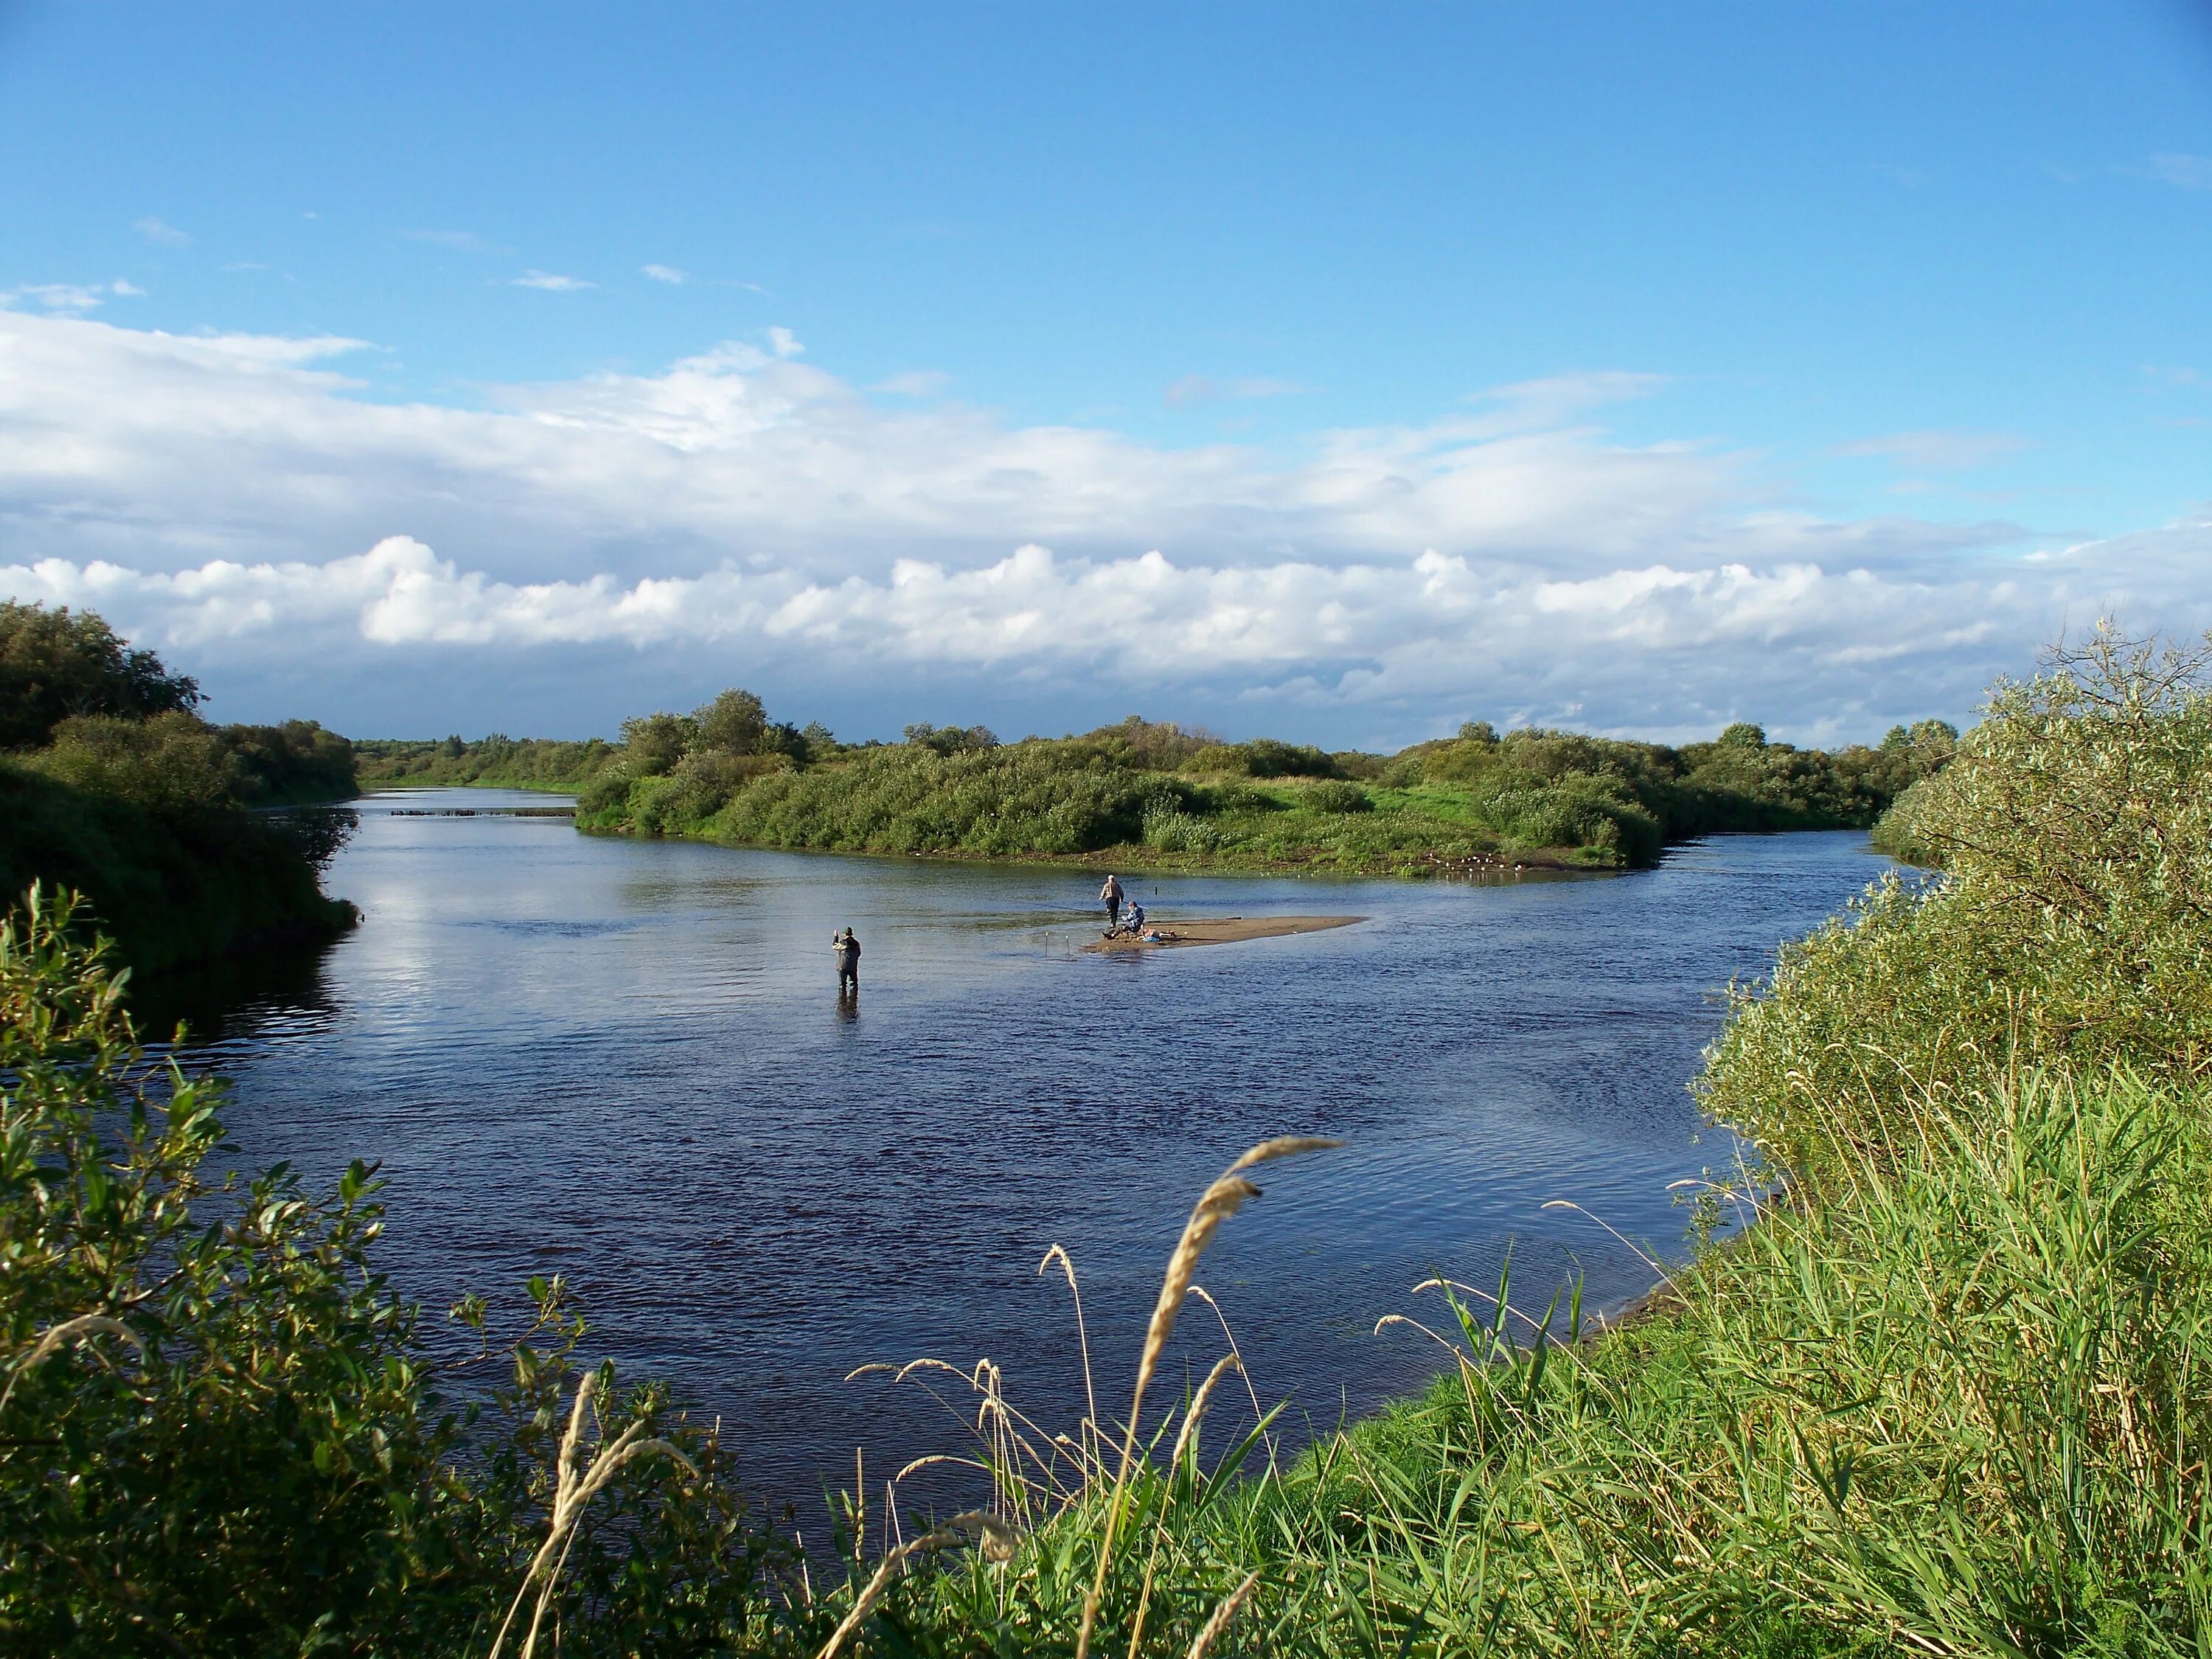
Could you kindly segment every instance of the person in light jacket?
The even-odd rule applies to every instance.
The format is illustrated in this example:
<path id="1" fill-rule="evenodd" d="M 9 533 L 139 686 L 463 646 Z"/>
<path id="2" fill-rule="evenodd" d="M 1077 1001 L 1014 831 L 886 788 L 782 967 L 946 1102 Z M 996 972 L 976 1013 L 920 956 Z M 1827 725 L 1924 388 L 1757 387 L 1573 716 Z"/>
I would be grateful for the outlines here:
<path id="1" fill-rule="evenodd" d="M 1108 927 L 1109 930 L 1118 925 L 1123 896 L 1123 890 L 1115 875 L 1109 873 L 1101 890 L 1100 896 L 1105 908 Z"/>

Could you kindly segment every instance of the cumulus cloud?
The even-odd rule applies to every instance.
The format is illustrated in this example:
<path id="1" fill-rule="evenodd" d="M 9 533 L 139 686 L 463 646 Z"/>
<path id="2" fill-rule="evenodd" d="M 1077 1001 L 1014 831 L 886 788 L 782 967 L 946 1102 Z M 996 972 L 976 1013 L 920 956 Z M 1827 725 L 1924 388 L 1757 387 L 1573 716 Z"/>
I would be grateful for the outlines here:
<path id="1" fill-rule="evenodd" d="M 580 291 L 593 288 L 596 284 L 587 280 L 532 269 L 520 276 L 510 279 L 510 285 L 544 291 L 562 293 Z"/>
<path id="2" fill-rule="evenodd" d="M 640 268 L 642 274 L 653 281 L 672 285 L 681 285 L 690 281 L 689 273 L 675 267 L 659 264 L 647 264 Z"/>
<path id="3" fill-rule="evenodd" d="M 967 687 L 1031 708 L 1206 714 L 1299 707 L 1282 729 L 1407 741 L 1472 711 L 1673 736 L 1748 712 L 1784 734 L 1863 736 L 1900 715 L 1963 713 L 1992 673 L 2025 666 L 2037 642 L 2115 605 L 2138 625 L 2203 626 L 2212 519 L 2075 545 L 2046 543 L 2009 524 L 1823 517 L 1804 511 L 1758 458 L 1705 443 L 1624 443 L 1596 424 L 1604 404 L 1659 390 L 1647 377 L 1587 374 L 1500 388 L 1431 422 L 1323 433 L 1286 458 L 1224 444 L 1165 448 L 1097 428 L 1012 425 L 969 406 L 887 406 L 799 356 L 782 330 L 678 361 L 663 371 L 504 388 L 483 409 L 369 403 L 342 368 L 365 344 L 343 337 L 176 336 L 20 310 L 0 315 L 0 593 L 94 607 L 222 684 L 218 665 L 299 665 L 297 681 L 388 697 L 388 660 L 451 665 L 413 682 L 418 702 L 489 661 L 509 681 L 553 664 L 588 730 L 648 702 L 681 702 L 671 683 L 821 686 L 830 660 L 847 690 Z M 386 717 L 331 708 L 353 730 L 392 729 Z"/>
<path id="4" fill-rule="evenodd" d="M 133 226 L 148 241 L 164 246 L 179 246 L 188 245 L 191 239 L 188 234 L 157 217 L 149 216 L 136 221 Z"/>

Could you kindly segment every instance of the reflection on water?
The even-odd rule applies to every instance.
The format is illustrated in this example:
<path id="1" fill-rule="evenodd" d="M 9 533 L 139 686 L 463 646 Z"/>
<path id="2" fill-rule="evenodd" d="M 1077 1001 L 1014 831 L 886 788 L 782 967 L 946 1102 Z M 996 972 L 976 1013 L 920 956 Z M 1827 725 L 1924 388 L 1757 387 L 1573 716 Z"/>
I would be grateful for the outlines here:
<path id="1" fill-rule="evenodd" d="M 581 836 L 558 818 L 397 817 L 374 798 L 329 880 L 367 919 L 322 957 L 208 993 L 189 1013 L 205 1054 L 238 1080 L 228 1125 L 248 1164 L 286 1158 L 325 1178 L 356 1155 L 382 1160 L 392 1215 L 383 1259 L 402 1290 L 441 1310 L 465 1289 L 509 1291 L 531 1273 L 565 1272 L 593 1320 L 586 1350 L 675 1380 L 747 1447 L 751 1480 L 775 1496 L 808 1496 L 850 1471 L 855 1444 L 877 1468 L 957 1443 L 958 1424 L 923 1394 L 845 1374 L 872 1359 L 992 1358 L 1041 1421 L 1072 1426 L 1084 1395 L 1065 1285 L 1035 1270 L 1055 1241 L 1077 1261 L 1103 1386 L 1124 1387 L 1164 1256 L 1195 1194 L 1242 1148 L 1276 1133 L 1333 1133 L 1346 1148 L 1267 1171 L 1266 1196 L 1227 1228 L 1200 1275 L 1236 1328 L 1259 1392 L 1320 1423 L 1417 1384 L 1434 1366 L 1418 1334 L 1372 1328 L 1431 1272 L 1494 1283 L 1505 1250 L 1534 1299 L 1578 1271 L 1595 1304 L 1646 1289 L 1650 1269 L 1598 1224 L 1543 1202 L 1567 1197 L 1659 1253 L 1680 1249 L 1684 1219 L 1666 1184 L 1729 1158 L 1724 1137 L 1705 1141 L 1683 1085 L 1718 1019 L 1712 988 L 1765 969 L 1777 944 L 1830 914 L 1882 867 L 1853 834 L 1717 839 L 1679 851 L 1659 871 L 1617 878 L 1460 884 L 1145 877 L 1130 884 L 1158 917 L 1322 911 L 1370 917 L 1355 928 L 1168 953 L 1094 956 L 1096 872 L 760 853 Z M 1187 1317 L 1163 1392 L 1219 1352 L 1219 1328 Z M 863 942 L 860 994 L 841 1002 L 829 936 L 848 923 Z M 463 805 L 544 804 L 544 798 L 468 791 Z"/>

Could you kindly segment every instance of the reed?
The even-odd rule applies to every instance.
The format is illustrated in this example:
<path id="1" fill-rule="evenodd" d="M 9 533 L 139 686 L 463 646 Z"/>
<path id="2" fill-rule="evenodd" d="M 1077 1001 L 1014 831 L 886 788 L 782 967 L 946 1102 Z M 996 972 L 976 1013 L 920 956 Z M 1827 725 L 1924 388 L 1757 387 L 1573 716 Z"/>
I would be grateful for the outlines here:
<path id="1" fill-rule="evenodd" d="M 532 1559 L 489 1649 L 487 1659 L 499 1659 L 520 1607 L 534 1583 L 540 1587 L 521 1650 L 522 1659 L 532 1659 L 540 1632 L 577 1530 L 590 1504 L 628 1464 L 653 1455 L 665 1457 L 697 1479 L 697 1467 L 668 1440 L 647 1437 L 642 1421 L 632 1421 L 611 1440 L 604 1440 L 586 1457 L 586 1420 L 602 1382 L 598 1372 L 586 1372 L 578 1382 L 566 1431 L 556 1451 L 555 1493 L 545 1540 Z"/>
<path id="2" fill-rule="evenodd" d="M 1263 1163 L 1342 1144 L 1319 1137 L 1278 1137 L 1249 1148 L 1207 1188 L 1196 1203 L 1171 1255 L 1149 1324 L 1138 1368 L 1113 1491 L 1109 1504 L 1096 1577 L 1085 1601 L 1075 1659 L 1085 1659 L 1118 1534 L 1144 1399 L 1199 1262 L 1223 1224 L 1261 1190 L 1241 1172 Z"/>

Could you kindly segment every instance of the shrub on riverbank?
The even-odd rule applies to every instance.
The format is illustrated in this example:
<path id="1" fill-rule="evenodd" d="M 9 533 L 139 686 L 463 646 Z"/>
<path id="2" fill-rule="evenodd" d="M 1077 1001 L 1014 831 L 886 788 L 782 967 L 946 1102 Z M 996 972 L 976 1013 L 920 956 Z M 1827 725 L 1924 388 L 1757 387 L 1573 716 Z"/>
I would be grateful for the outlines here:
<path id="1" fill-rule="evenodd" d="M 313 723 L 215 726 L 198 718 L 197 683 L 168 672 L 152 652 L 128 649 L 95 615 L 0 605 L 0 726 L 19 742 L 0 757 L 0 891 L 15 892 L 38 879 L 79 890 L 137 967 L 161 968 L 210 957 L 256 936 L 333 931 L 350 923 L 351 908 L 321 895 L 317 873 L 337 843 L 331 817 L 269 817 L 252 808 L 346 799 L 356 791 L 352 746 Z"/>
<path id="2" fill-rule="evenodd" d="M 1498 737 L 1486 726 L 1391 757 L 1339 753 L 1264 738 L 1238 744 L 1135 718 L 1082 736 L 1003 744 L 984 729 L 912 726 L 900 745 L 839 746 L 824 732 L 772 726 L 757 700 L 733 691 L 757 716 L 732 740 L 704 717 L 658 714 L 627 723 L 624 744 L 582 792 L 582 828 L 791 848 L 993 857 L 1085 857 L 1134 866 L 1166 864 L 1410 873 L 1520 860 L 1603 868 L 1649 866 L 1668 841 L 1715 830 L 1867 826 L 1905 785 L 1941 763 L 1930 750 L 1900 742 L 1827 754 L 1769 743 L 1757 726 L 1733 726 L 1718 742 L 1676 749 L 1532 729 Z"/>

